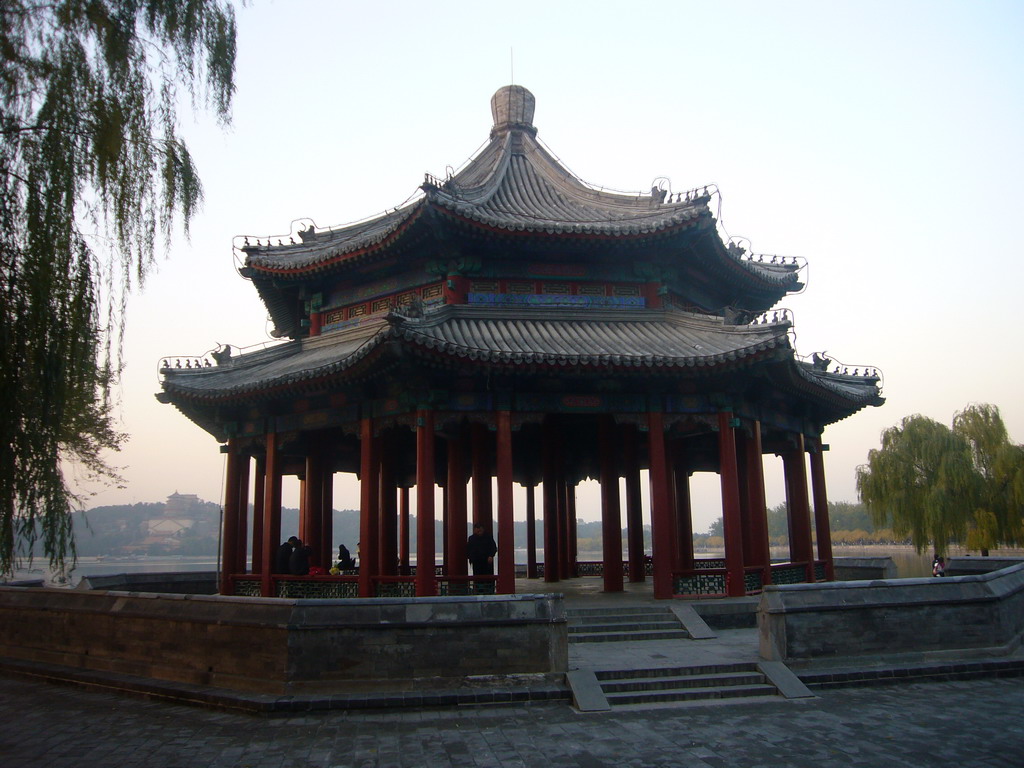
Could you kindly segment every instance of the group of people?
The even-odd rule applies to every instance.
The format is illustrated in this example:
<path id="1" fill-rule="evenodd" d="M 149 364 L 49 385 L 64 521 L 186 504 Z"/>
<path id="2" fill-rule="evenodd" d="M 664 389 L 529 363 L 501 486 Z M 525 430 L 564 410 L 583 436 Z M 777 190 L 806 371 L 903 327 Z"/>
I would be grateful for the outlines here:
<path id="1" fill-rule="evenodd" d="M 282 543 L 278 549 L 276 559 L 275 572 L 279 574 L 302 575 L 308 575 L 311 567 L 310 557 L 312 553 L 312 548 L 303 544 L 299 538 L 292 536 L 286 541 Z"/>
<path id="2" fill-rule="evenodd" d="M 310 546 L 306 545 L 296 536 L 291 536 L 288 540 L 282 543 L 278 549 L 275 564 L 275 573 L 289 575 L 323 575 L 326 570 L 311 561 L 313 551 Z M 356 569 L 356 563 L 346 546 L 342 543 L 339 547 L 338 560 L 331 570 L 339 572 Z"/>
<path id="3" fill-rule="evenodd" d="M 944 557 L 936 555 L 933 561 L 932 575 L 935 577 L 945 577 L 945 562 Z"/>
<path id="4" fill-rule="evenodd" d="M 314 575 L 314 571 L 322 574 L 323 570 L 311 563 L 312 548 L 305 544 L 296 536 L 292 536 L 279 547 L 275 563 L 275 573 L 295 575 Z M 493 537 L 479 524 L 474 524 L 473 534 L 467 538 L 466 554 L 475 576 L 483 575 L 490 576 L 494 575 L 494 557 L 497 552 L 497 546 Z M 337 575 L 346 571 L 357 570 L 357 562 L 345 545 L 340 543 L 338 550 L 338 558 L 330 570 L 331 574 Z"/>

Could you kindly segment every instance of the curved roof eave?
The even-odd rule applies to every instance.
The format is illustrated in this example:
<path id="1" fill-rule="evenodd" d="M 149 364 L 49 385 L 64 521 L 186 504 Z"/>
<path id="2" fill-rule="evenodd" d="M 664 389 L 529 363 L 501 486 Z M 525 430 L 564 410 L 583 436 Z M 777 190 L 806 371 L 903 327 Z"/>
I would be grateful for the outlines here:
<path id="1" fill-rule="evenodd" d="M 308 386 L 315 381 L 335 376 L 353 368 L 368 358 L 387 341 L 391 334 L 391 327 L 381 319 L 377 319 L 349 333 L 294 341 L 272 348 L 277 354 L 269 355 L 265 351 L 235 358 L 225 366 L 184 371 L 173 369 L 164 371 L 163 394 L 173 402 L 179 399 L 216 403 L 249 398 L 264 399 L 286 391 Z"/>
<path id="2" fill-rule="evenodd" d="M 348 331 L 281 345 L 271 354 L 263 352 L 233 359 L 227 366 L 187 371 L 167 370 L 163 384 L 165 396 L 173 401 L 179 399 L 211 403 L 264 398 L 345 375 L 390 340 L 406 343 L 459 363 L 472 361 L 487 365 L 530 368 L 541 366 L 621 373 L 663 371 L 703 373 L 748 364 L 789 349 L 788 323 L 753 327 L 727 326 L 717 319 L 705 319 L 674 310 L 635 312 L 620 310 L 570 317 L 544 310 L 506 311 L 452 304 L 419 319 L 393 314 Z"/>
<path id="3" fill-rule="evenodd" d="M 350 228 L 324 231 L 311 236 L 304 243 L 276 246 L 247 247 L 245 265 L 247 276 L 283 277 L 304 276 L 325 271 L 342 262 L 350 264 L 386 251 L 402 238 L 420 219 L 427 206 L 424 197 L 407 207 L 394 210 L 371 221 L 382 225 L 369 231 L 363 231 L 363 225 L 353 225 L 361 231 L 352 232 Z"/>
<path id="4" fill-rule="evenodd" d="M 821 420 L 824 425 L 831 424 L 849 417 L 866 407 L 883 405 L 885 400 L 878 385 L 879 379 L 873 376 L 858 376 L 830 373 L 814 369 L 812 365 L 794 359 L 787 367 L 787 380 L 792 389 L 804 395 L 810 395 L 820 403 L 822 410 L 828 412 L 828 417 Z"/>

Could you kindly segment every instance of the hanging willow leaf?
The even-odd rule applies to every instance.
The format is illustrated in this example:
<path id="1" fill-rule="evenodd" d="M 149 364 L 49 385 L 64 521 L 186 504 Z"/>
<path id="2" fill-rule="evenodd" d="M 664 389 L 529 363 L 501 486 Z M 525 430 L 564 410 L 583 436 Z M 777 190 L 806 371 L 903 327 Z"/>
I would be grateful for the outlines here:
<path id="1" fill-rule="evenodd" d="M 63 475 L 70 463 L 97 478 L 118 482 L 116 471 L 104 460 L 104 451 L 118 448 L 125 438 L 113 428 L 109 391 L 120 371 L 126 294 L 145 277 L 159 243 L 167 245 L 177 217 L 186 225 L 203 198 L 199 177 L 185 143 L 176 134 L 179 87 L 184 86 L 193 106 L 210 108 L 222 124 L 228 123 L 234 87 L 235 14 L 228 0 L 4 0 L 0 9 L 0 408 L 0 573 L 9 573 L 40 541 L 53 569 L 63 570 L 74 552 L 70 513 L 79 501 Z"/>

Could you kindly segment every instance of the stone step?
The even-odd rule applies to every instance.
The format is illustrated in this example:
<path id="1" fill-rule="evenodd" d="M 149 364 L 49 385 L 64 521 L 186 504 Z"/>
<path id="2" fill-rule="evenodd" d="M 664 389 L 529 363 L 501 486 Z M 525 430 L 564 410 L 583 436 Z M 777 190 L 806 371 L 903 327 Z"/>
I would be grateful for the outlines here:
<path id="1" fill-rule="evenodd" d="M 624 607 L 606 608 L 567 608 L 565 611 L 567 618 L 572 618 L 596 616 L 624 616 L 640 614 L 672 614 L 671 609 L 661 606 L 622 606 Z"/>
<path id="2" fill-rule="evenodd" d="M 681 628 L 678 621 L 657 620 L 641 622 L 620 622 L 593 624 L 569 624 L 568 629 L 569 633 L 588 633 L 636 631 L 661 630 L 677 630 Z"/>
<path id="3" fill-rule="evenodd" d="M 569 641 L 573 643 L 582 642 L 617 642 L 680 639 L 689 639 L 690 635 L 681 624 L 670 608 L 658 606 L 636 606 L 620 608 L 595 608 L 573 609 L 566 612 L 569 623 Z"/>
<path id="4" fill-rule="evenodd" d="M 714 664 L 696 665 L 692 667 L 653 667 L 645 669 L 623 670 L 602 670 L 593 674 L 599 680 L 627 680 L 634 677 L 680 677 L 684 675 L 713 675 L 720 672 L 756 672 L 759 666 L 753 662 L 735 662 L 731 664 Z"/>
<path id="5" fill-rule="evenodd" d="M 681 677 L 689 675 L 704 676 L 718 674 L 758 672 L 758 664 L 750 662 L 737 662 L 729 664 L 712 664 L 681 667 L 662 667 L 638 669 L 610 670 L 595 671 L 595 676 L 600 682 L 618 680 L 626 680 L 636 678 Z"/>
<path id="6" fill-rule="evenodd" d="M 601 688 L 607 694 L 638 692 L 651 692 L 722 687 L 749 686 L 766 685 L 764 675 L 755 671 L 749 672 L 730 672 L 714 674 L 692 674 L 677 676 L 632 677 L 627 679 L 601 682 Z"/>
<path id="7" fill-rule="evenodd" d="M 653 630 L 633 632 L 623 631 L 625 632 L 569 633 L 569 643 L 598 642 L 624 642 L 678 639 L 690 639 L 689 633 L 680 627 L 673 630 Z"/>
<path id="8" fill-rule="evenodd" d="M 645 611 L 642 612 L 595 614 L 578 616 L 567 616 L 567 620 L 572 624 L 627 622 L 643 620 L 678 621 L 676 615 L 670 611 Z"/>
<path id="9" fill-rule="evenodd" d="M 732 664 L 594 671 L 594 676 L 609 706 L 648 705 L 781 695 L 780 691 L 759 668 L 757 663 L 733 663 Z"/>
<path id="10" fill-rule="evenodd" d="M 610 705 L 615 706 L 677 702 L 707 701 L 719 699 L 776 696 L 777 692 L 774 686 L 766 684 L 711 686 L 700 688 L 685 688 L 681 689 L 607 694 L 607 699 Z"/>

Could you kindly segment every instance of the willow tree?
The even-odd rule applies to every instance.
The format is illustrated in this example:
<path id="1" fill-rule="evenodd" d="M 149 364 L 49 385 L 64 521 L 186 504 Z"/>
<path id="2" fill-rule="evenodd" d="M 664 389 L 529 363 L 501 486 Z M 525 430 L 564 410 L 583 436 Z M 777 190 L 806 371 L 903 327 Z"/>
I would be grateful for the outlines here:
<path id="1" fill-rule="evenodd" d="M 113 425 L 109 391 L 119 372 L 126 294 L 142 282 L 159 248 L 167 244 L 177 221 L 187 226 L 203 195 L 191 154 L 177 132 L 178 102 L 212 111 L 223 125 L 228 122 L 234 89 L 235 17 L 228 0 L 3 0 L 0 9 L 0 409 L 0 572 L 9 573 L 40 539 L 52 567 L 63 569 L 74 548 L 70 514 L 78 499 L 63 474 L 71 464 L 94 476 L 116 481 L 116 471 L 103 459 L 105 450 L 118 448 L 124 438 Z"/>
<path id="2" fill-rule="evenodd" d="M 997 407 L 977 404 L 957 413 L 951 428 L 918 414 L 904 418 L 898 426 L 883 431 L 881 448 L 869 452 L 867 464 L 857 469 L 857 487 L 862 501 L 866 504 L 876 526 L 890 526 L 898 537 L 909 536 L 919 553 L 933 543 L 937 554 L 944 554 L 949 542 L 958 541 L 985 552 L 999 543 L 1014 544 L 1024 541 L 1021 516 L 1024 509 L 1024 450 L 1010 442 Z"/>
<path id="3" fill-rule="evenodd" d="M 953 431 L 965 438 L 970 446 L 975 467 L 981 479 L 981 491 L 977 499 L 966 541 L 968 548 L 981 550 L 984 554 L 1001 543 L 1013 546 L 1024 544 L 1024 447 L 1010 442 L 1007 430 L 996 407 L 982 404 L 969 407 L 954 417 Z"/>

